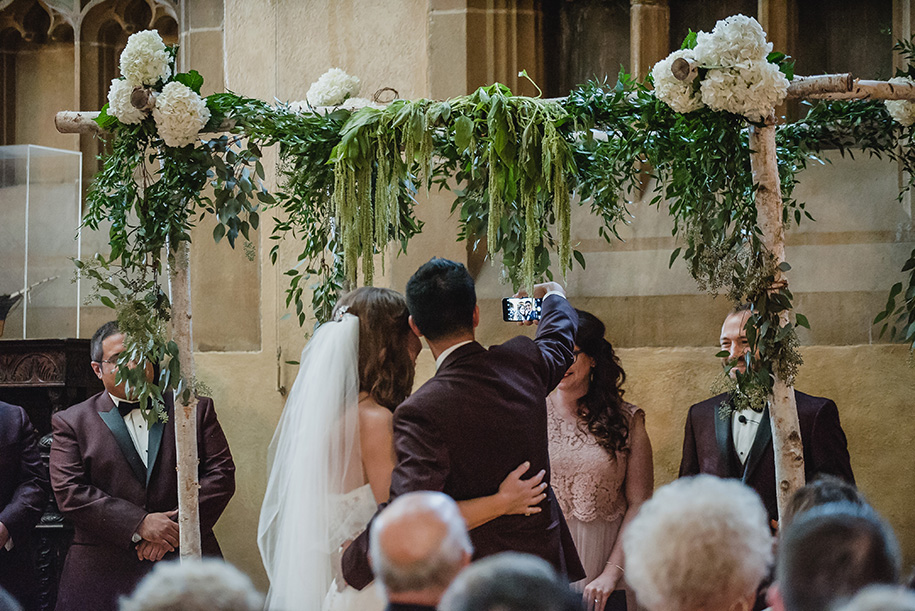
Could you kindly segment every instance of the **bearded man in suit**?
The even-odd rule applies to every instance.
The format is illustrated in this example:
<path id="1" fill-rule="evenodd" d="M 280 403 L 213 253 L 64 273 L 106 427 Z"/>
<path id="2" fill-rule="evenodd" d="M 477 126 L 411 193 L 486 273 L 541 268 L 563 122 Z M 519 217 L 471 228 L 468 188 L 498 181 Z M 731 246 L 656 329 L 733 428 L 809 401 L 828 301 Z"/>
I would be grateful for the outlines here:
<path id="1" fill-rule="evenodd" d="M 61 513 L 73 523 L 76 531 L 63 568 L 56 610 L 60 611 L 95 610 L 116 610 L 118 596 L 129 593 L 158 560 L 176 558 L 178 544 L 176 459 L 173 399 L 170 392 L 165 399 L 168 422 L 148 424 L 138 404 L 130 401 L 123 384 L 116 384 L 117 361 L 126 339 L 113 321 L 97 330 L 90 345 L 93 370 L 105 385 L 105 391 L 52 416 L 53 439 L 50 461 L 51 482 Z M 200 397 L 197 409 L 197 436 L 201 545 L 204 556 L 222 556 L 212 529 L 235 490 L 233 460 L 224 434 L 218 422 L 211 398 Z"/>
<path id="2" fill-rule="evenodd" d="M 48 500 L 50 489 L 45 469 L 41 461 L 36 434 L 23 408 L 0 401 L 0 587 L 13 595 L 25 609 L 37 608 L 35 576 L 30 539 L 31 532 L 40 519 Z"/>
<path id="3" fill-rule="evenodd" d="M 545 397 L 557 385 L 572 362 L 577 316 L 557 282 L 534 286 L 533 297 L 543 298 L 542 316 L 535 340 L 522 336 L 487 349 L 475 341 L 475 328 L 480 320 L 473 281 L 463 264 L 436 258 L 421 266 L 407 283 L 406 294 L 412 330 L 426 339 L 436 361 L 436 374 L 395 410 L 393 428 L 397 462 L 392 475 L 390 501 L 407 492 L 419 490 L 442 491 L 458 501 L 494 494 L 502 481 L 520 462 L 529 461 L 532 472 L 545 471 L 544 483 L 550 481 Z M 573 582 L 585 576 L 565 521 L 552 489 L 547 485 L 540 512 L 529 515 L 505 515 L 483 524 L 469 524 L 475 559 L 508 550 L 525 552 L 542 557 Z M 342 574 L 349 584 L 361 590 L 373 579 L 367 559 L 368 528 L 343 553 Z"/>
<path id="4" fill-rule="evenodd" d="M 733 398 L 725 393 L 691 406 L 687 417 L 682 456 L 679 473 L 680 477 L 704 473 L 741 480 L 759 494 L 767 510 L 770 520 L 778 520 L 774 455 L 768 405 L 759 413 L 752 409 L 732 410 L 727 418 L 719 417 L 719 407 L 724 403 L 734 407 Z M 841 427 L 836 404 L 831 400 L 795 391 L 796 402 L 803 448 L 806 480 L 810 481 L 818 474 L 831 474 L 853 484 L 854 480 L 845 434 Z M 721 330 L 720 347 L 729 354 L 724 361 L 725 367 L 742 373 L 746 371 L 749 348 L 746 332 L 747 323 L 752 313 L 751 307 L 744 305 L 727 315 Z"/>

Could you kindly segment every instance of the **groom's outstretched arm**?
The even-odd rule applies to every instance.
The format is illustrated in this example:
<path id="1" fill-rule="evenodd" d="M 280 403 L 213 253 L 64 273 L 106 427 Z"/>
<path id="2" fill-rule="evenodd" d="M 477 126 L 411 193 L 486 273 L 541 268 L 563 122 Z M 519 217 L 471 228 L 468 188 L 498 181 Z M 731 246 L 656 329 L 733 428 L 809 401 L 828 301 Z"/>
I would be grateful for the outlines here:
<path id="1" fill-rule="evenodd" d="M 419 490 L 443 491 L 450 468 L 448 455 L 432 416 L 433 410 L 429 408 L 427 401 L 435 401 L 435 389 L 426 388 L 411 397 L 396 409 L 394 416 L 394 443 L 398 461 L 392 474 L 389 502 L 404 493 Z M 342 557 L 342 572 L 347 583 L 360 591 L 372 581 L 373 575 L 368 558 L 369 539 L 368 534 L 374 521 L 374 516 L 366 528 L 345 551 Z M 385 507 L 386 503 L 379 506 L 376 516 Z"/>
<path id="2" fill-rule="evenodd" d="M 541 314 L 541 319 L 539 323 L 535 341 L 542 355 L 545 367 L 544 382 L 549 392 L 556 387 L 574 360 L 573 352 L 578 324 L 578 317 L 576 311 L 562 294 L 551 293 L 543 299 Z M 534 288 L 544 287 L 548 285 L 538 285 Z"/>

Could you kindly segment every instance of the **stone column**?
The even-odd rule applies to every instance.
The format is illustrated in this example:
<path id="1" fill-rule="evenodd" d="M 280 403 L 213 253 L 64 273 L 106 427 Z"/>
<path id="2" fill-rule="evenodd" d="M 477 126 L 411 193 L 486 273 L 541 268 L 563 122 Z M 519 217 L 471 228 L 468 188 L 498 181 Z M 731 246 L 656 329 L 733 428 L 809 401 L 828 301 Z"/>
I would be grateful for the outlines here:
<path id="1" fill-rule="evenodd" d="M 669 32 L 670 12 L 667 0 L 631 0 L 630 29 L 630 44 L 631 72 L 638 79 L 644 78 L 655 63 L 668 55 L 670 51 Z"/>
<path id="2" fill-rule="evenodd" d="M 767 35 L 767 40 L 773 44 L 773 50 L 782 52 L 792 56 L 795 56 L 795 42 L 798 36 L 797 11 L 796 0 L 758 0 L 758 19 Z M 775 116 L 779 118 L 789 114 L 789 120 L 797 115 L 798 101 L 791 101 L 778 106 L 775 110 Z"/>

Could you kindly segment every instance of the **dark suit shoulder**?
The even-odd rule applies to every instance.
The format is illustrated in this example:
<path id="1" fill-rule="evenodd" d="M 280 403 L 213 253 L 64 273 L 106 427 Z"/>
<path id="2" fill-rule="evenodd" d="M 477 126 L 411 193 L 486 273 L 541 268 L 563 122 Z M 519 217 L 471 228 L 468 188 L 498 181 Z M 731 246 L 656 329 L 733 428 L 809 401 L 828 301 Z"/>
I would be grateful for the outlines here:
<path id="1" fill-rule="evenodd" d="M 833 400 L 823 397 L 819 397 L 811 395 L 795 390 L 795 395 L 797 407 L 799 414 L 803 409 L 814 413 L 829 404 L 834 404 Z"/>
<path id="2" fill-rule="evenodd" d="M 78 403 L 57 412 L 52 417 L 52 421 L 59 419 L 71 424 L 88 414 L 97 413 L 100 408 L 100 404 L 106 397 L 106 391 L 102 391 L 80 403 Z"/>
<path id="3" fill-rule="evenodd" d="M 690 417 L 694 417 L 705 416 L 709 414 L 717 414 L 718 408 L 721 403 L 727 402 L 728 398 L 728 393 L 723 393 L 692 405 L 689 409 Z"/>

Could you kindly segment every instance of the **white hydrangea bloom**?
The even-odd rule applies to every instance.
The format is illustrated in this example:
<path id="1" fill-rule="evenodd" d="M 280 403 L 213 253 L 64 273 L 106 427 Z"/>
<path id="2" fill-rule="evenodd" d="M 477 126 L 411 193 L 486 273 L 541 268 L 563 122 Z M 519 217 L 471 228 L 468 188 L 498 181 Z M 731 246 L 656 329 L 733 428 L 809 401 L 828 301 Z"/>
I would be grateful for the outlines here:
<path id="1" fill-rule="evenodd" d="M 700 87 L 702 101 L 714 110 L 725 111 L 743 116 L 752 121 L 762 121 L 778 105 L 785 99 L 789 82 L 777 66 L 763 60 L 729 68 L 709 70 Z"/>
<path id="2" fill-rule="evenodd" d="M 134 124 L 139 123 L 146 118 L 147 113 L 136 108 L 131 103 L 131 95 L 135 87 L 123 79 L 113 79 L 108 94 L 108 114 L 117 118 L 121 123 L 128 124 Z"/>
<path id="3" fill-rule="evenodd" d="M 758 21 L 753 18 L 738 14 L 719 21 L 711 33 L 698 32 L 696 46 L 693 50 L 697 61 L 703 66 L 714 67 L 731 67 L 752 62 L 764 60 L 772 50 L 772 44 L 766 42 L 766 34 Z"/>
<path id="4" fill-rule="evenodd" d="M 134 34 L 129 37 L 125 48 L 120 57 L 120 69 L 123 76 L 132 86 L 153 85 L 158 81 L 168 76 L 169 64 L 169 57 L 164 43 L 156 30 L 145 30 Z"/>
<path id="5" fill-rule="evenodd" d="M 695 60 L 691 49 L 682 49 L 672 53 L 666 58 L 656 63 L 651 71 L 654 79 L 654 89 L 656 97 L 670 106 L 675 112 L 682 113 L 690 112 L 701 108 L 703 104 L 698 92 L 694 90 L 693 83 L 678 80 L 672 73 L 671 68 L 674 61 L 681 58 L 691 61 Z"/>
<path id="6" fill-rule="evenodd" d="M 202 98 L 190 88 L 174 80 L 165 85 L 157 99 L 153 113 L 159 134 L 167 146 L 176 147 L 181 147 L 195 142 L 199 132 L 206 124 L 210 117 L 210 112 Z"/>
<path id="7" fill-rule="evenodd" d="M 885 105 L 892 118 L 903 126 L 909 126 L 915 123 L 915 103 L 905 100 L 885 100 Z M 908 77 L 894 77 L 888 81 L 888 83 L 906 85 L 915 84 L 915 80 Z"/>
<path id="8" fill-rule="evenodd" d="M 361 83 L 357 77 L 349 75 L 339 68 L 332 68 L 325 73 L 315 82 L 311 85 L 306 95 L 308 102 L 313 106 L 334 106 L 342 104 L 348 98 L 354 96 L 358 93 Z"/>

